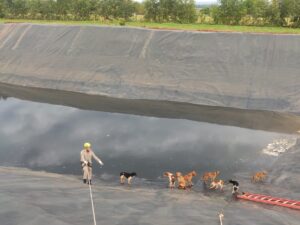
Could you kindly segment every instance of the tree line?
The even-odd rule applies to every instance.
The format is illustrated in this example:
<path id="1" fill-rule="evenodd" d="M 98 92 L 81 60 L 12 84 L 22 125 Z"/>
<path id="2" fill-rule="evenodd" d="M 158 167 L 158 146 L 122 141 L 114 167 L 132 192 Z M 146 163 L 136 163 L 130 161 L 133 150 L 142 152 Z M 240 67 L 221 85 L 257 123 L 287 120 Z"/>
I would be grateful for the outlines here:
<path id="1" fill-rule="evenodd" d="M 219 4 L 209 7 L 205 9 L 200 13 L 211 16 L 216 24 L 243 25 L 264 25 L 283 26 L 287 26 L 300 27 L 300 0 L 219 0 Z"/>
<path id="2" fill-rule="evenodd" d="M 105 19 L 122 18 L 128 20 L 138 8 L 138 3 L 136 3 L 131 0 L 0 0 L 0 17 L 4 18 L 25 19 L 37 19 L 60 20 L 92 20 L 99 19 L 99 15 Z"/>
<path id="3" fill-rule="evenodd" d="M 67 20 L 97 20 L 101 18 L 106 20 L 121 19 L 129 20 L 134 14 L 141 14 L 145 15 L 145 19 L 158 22 L 165 22 L 169 21 L 176 22 L 182 22 L 186 23 L 195 22 L 197 18 L 195 4 L 193 0 L 147 0 L 143 3 L 134 2 L 133 0 L 0 0 L 0 18 L 29 19 Z"/>
<path id="4" fill-rule="evenodd" d="M 149 21 L 160 22 L 169 22 L 188 23 L 192 23 L 196 22 L 198 17 L 194 0 L 147 0 L 144 2 L 145 14 L 145 19 Z"/>
<path id="5" fill-rule="evenodd" d="M 27 19 L 67 20 L 106 20 L 121 19 L 128 20 L 132 19 L 134 15 L 141 15 L 142 20 L 148 21 L 159 22 L 191 23 L 202 22 L 217 24 L 242 25 L 260 25 L 287 26 L 300 27 L 300 0 L 219 0 L 217 4 L 201 9 L 197 8 L 195 4 L 195 0 L 146 0 L 142 3 L 135 2 L 134 0 L 0 0 L 0 18 Z M 208 22 L 202 18 L 210 18 Z"/>

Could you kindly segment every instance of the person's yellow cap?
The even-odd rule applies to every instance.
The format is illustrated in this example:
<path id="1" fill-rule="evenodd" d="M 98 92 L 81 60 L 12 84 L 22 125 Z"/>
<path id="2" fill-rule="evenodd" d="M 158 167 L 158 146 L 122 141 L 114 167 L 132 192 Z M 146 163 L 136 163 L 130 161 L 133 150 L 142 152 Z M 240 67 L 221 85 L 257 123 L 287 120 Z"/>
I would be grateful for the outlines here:
<path id="1" fill-rule="evenodd" d="M 84 148 L 86 149 L 91 147 L 91 144 L 87 142 L 85 143 L 84 144 Z"/>

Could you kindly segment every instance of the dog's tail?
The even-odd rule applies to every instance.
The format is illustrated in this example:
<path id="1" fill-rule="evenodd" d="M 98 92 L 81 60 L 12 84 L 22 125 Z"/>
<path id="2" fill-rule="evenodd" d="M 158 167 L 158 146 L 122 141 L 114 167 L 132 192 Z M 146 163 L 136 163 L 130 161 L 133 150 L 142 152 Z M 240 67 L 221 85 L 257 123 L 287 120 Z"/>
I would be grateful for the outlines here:
<path id="1" fill-rule="evenodd" d="M 227 183 L 234 184 L 235 182 L 235 181 L 231 179 L 227 181 L 229 182 Z"/>

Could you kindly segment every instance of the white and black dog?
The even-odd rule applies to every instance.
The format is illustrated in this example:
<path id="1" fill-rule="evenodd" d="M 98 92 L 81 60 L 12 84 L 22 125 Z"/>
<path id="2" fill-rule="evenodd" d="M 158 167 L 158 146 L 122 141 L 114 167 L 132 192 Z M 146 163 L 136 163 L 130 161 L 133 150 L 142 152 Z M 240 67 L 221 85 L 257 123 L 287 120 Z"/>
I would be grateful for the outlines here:
<path id="1" fill-rule="evenodd" d="M 125 178 L 127 179 L 129 186 L 131 183 L 131 179 L 136 176 L 138 175 L 134 172 L 130 173 L 126 172 L 121 172 L 120 175 L 120 183 L 123 184 L 124 184 L 125 180 Z"/>
<path id="2" fill-rule="evenodd" d="M 237 194 L 239 189 L 239 183 L 237 181 L 233 180 L 231 180 L 227 181 L 233 185 L 232 194 Z"/>

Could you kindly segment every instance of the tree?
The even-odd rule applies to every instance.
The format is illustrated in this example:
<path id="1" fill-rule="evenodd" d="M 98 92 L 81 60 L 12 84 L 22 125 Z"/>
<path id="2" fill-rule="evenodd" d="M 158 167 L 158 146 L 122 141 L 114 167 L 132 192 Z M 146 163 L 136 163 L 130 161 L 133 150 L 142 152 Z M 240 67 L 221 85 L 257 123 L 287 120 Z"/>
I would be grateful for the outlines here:
<path id="1" fill-rule="evenodd" d="M 133 0 L 119 0 L 119 4 L 120 6 L 118 10 L 118 14 L 117 17 L 121 18 L 125 18 L 123 19 L 127 20 L 131 17 L 132 17 L 135 10 L 135 7 L 133 2 L 131 1 Z"/>
<path id="2" fill-rule="evenodd" d="M 267 13 L 269 1 L 267 0 L 245 0 L 244 3 L 245 8 L 246 12 L 246 14 L 251 16 L 254 18 L 265 18 Z"/>
<path id="3" fill-rule="evenodd" d="M 71 6 L 71 12 L 73 15 L 75 20 L 86 20 L 90 19 L 90 7 L 91 5 L 90 0 L 73 0 Z"/>
<path id="4" fill-rule="evenodd" d="M 24 18 L 28 11 L 27 5 L 26 4 L 26 0 L 16 0 L 9 2 L 8 6 L 9 5 L 10 5 L 9 10 L 11 14 L 14 18 Z"/>
<path id="5" fill-rule="evenodd" d="M 176 8 L 177 17 L 177 21 L 181 23 L 192 23 L 196 22 L 197 18 L 197 14 L 195 6 L 195 1 L 193 0 L 179 0 L 177 4 L 177 10 Z"/>
<path id="6" fill-rule="evenodd" d="M 280 16 L 282 24 L 280 25 L 289 26 L 291 26 L 290 25 L 298 27 L 297 24 L 299 23 L 300 11 L 300 0 L 281 0 L 280 5 Z M 291 21 L 294 24 L 290 24 Z"/>
<path id="7" fill-rule="evenodd" d="M 57 0 L 56 3 L 56 14 L 59 19 L 66 20 L 68 18 L 68 14 L 71 9 L 72 1 L 73 0 Z"/>
<path id="8" fill-rule="evenodd" d="M 133 2 L 135 10 L 135 13 L 138 15 L 144 15 L 145 14 L 145 10 L 144 5 L 143 3 L 135 2 Z"/>
<path id="9" fill-rule="evenodd" d="M 157 22 L 159 19 L 159 10 L 160 4 L 159 0 L 146 0 L 145 3 L 145 19 L 149 21 L 153 21 Z"/>
<path id="10" fill-rule="evenodd" d="M 195 22 L 197 19 L 197 14 L 194 0 L 146 0 L 145 3 L 145 19 L 149 21 L 162 22 L 170 22 L 191 23 Z"/>
<path id="11" fill-rule="evenodd" d="M 280 5 L 279 0 L 272 0 L 270 5 L 269 8 L 267 15 L 269 19 L 271 24 L 274 25 L 282 25 L 282 21 L 280 13 Z"/>
<path id="12" fill-rule="evenodd" d="M 128 20 L 133 14 L 135 10 L 134 4 L 133 4 L 132 0 L 102 0 L 100 3 L 99 10 L 99 14 L 105 18 L 105 19 L 116 18 L 123 18 L 126 20 Z"/>
<path id="13" fill-rule="evenodd" d="M 298 27 L 299 29 L 300 25 L 300 1 L 298 0 L 293 0 L 293 3 L 291 7 L 293 9 L 289 11 L 293 11 L 292 12 L 290 15 L 292 23 L 293 22 L 292 26 L 294 27 Z"/>
<path id="14" fill-rule="evenodd" d="M 206 7 L 201 9 L 200 10 L 203 15 L 210 15 L 211 11 L 211 8 L 210 7 Z"/>
<path id="15" fill-rule="evenodd" d="M 6 14 L 6 10 L 5 1 L 4 0 L 0 0 L 0 18 L 4 18 Z"/>
<path id="16" fill-rule="evenodd" d="M 163 22 L 176 21 L 176 19 L 178 11 L 178 1 L 176 0 L 160 0 L 159 9 L 159 21 Z"/>
<path id="17" fill-rule="evenodd" d="M 213 9 L 213 14 L 214 20 L 216 23 L 227 24 L 238 24 L 241 19 L 246 13 L 243 0 L 220 0 L 219 3 L 221 4 Z"/>
<path id="18" fill-rule="evenodd" d="M 54 20 L 52 19 L 57 19 L 56 8 L 57 10 L 56 5 L 57 4 L 56 0 L 45 0 L 47 1 L 42 1 L 42 16 L 43 14 L 45 15 L 44 18 L 47 19 Z"/>

